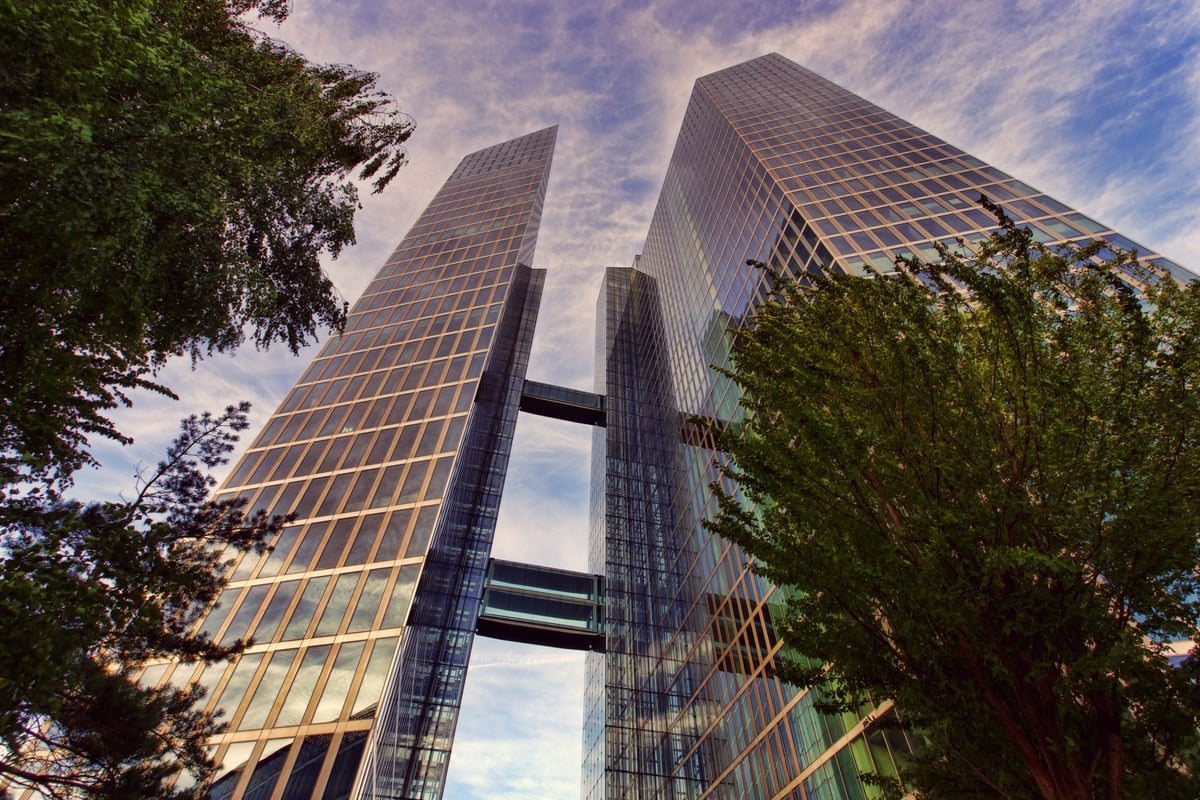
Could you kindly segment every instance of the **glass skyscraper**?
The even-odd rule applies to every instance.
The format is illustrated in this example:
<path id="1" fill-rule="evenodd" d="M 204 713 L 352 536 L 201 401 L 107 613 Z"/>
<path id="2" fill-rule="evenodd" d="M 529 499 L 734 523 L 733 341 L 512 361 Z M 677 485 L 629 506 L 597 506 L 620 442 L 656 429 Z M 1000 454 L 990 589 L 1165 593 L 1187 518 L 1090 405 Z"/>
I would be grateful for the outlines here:
<path id="1" fill-rule="evenodd" d="M 718 455 L 688 418 L 739 421 L 739 391 L 717 368 L 730 366 L 731 332 L 766 295 L 765 273 L 744 263 L 753 258 L 794 276 L 821 269 L 856 274 L 890 271 L 900 254 L 937 259 L 934 243 L 970 247 L 997 224 L 976 202 L 985 194 L 1043 242 L 1102 238 L 1186 279 L 1181 268 L 1072 209 L 777 54 L 771 54 L 699 79 L 694 87 L 644 247 L 631 269 L 608 270 L 600 300 L 596 391 L 607 396 L 607 426 L 594 437 L 590 570 L 606 575 L 606 652 L 588 655 L 583 792 L 585 798 L 865 798 L 879 796 L 878 789 L 862 784 L 859 773 L 895 774 L 895 755 L 910 746 L 901 730 L 876 723 L 892 713 L 890 701 L 845 717 L 824 716 L 813 709 L 814 693 L 797 691 L 768 674 L 781 645 L 773 624 L 785 594 L 752 573 L 742 552 L 701 527 L 716 508 L 709 485 L 724 480 L 713 463 Z"/>
<path id="2" fill-rule="evenodd" d="M 267 555 L 245 554 L 232 568 L 231 581 L 200 628 L 223 642 L 252 637 L 255 643 L 230 665 L 150 667 L 143 681 L 198 679 L 209 690 L 208 707 L 223 709 L 230 728 L 214 742 L 222 770 L 211 792 L 212 799 L 346 798 L 361 773 L 362 795 L 372 797 L 440 797 L 517 410 L 544 272 L 530 269 L 556 134 L 549 128 L 466 156 L 352 308 L 344 333 L 327 342 L 226 481 L 217 498 L 242 497 L 251 508 L 295 515 Z"/>
<path id="3" fill-rule="evenodd" d="M 765 295 L 764 272 L 744 265 L 750 257 L 795 274 L 828 269 L 857 274 L 888 272 L 898 254 L 936 257 L 935 242 L 968 247 L 996 223 L 975 201 L 985 193 L 1043 242 L 1103 238 L 1123 248 L 1136 246 L 1116 232 L 773 53 L 697 80 L 642 253 L 630 268 L 607 269 L 598 303 L 596 381 L 593 394 L 526 382 L 525 371 L 544 273 L 530 269 L 556 132 L 551 128 L 466 156 L 354 306 L 344 334 L 327 343 L 228 478 L 218 498 L 244 497 L 249 508 L 296 515 L 267 555 L 246 554 L 232 567 L 231 582 L 200 627 L 223 642 L 252 636 L 256 643 L 230 665 L 148 667 L 144 682 L 197 680 L 209 690 L 208 708 L 223 708 L 230 728 L 213 743 L 223 770 L 210 792 L 213 799 L 440 798 L 473 635 L 488 594 L 490 544 L 517 414 L 535 408 L 594 426 L 589 571 L 603 577 L 602 614 L 570 597 L 573 578 L 559 574 L 539 590 L 508 584 L 504 603 L 533 620 L 552 603 L 587 616 L 587 638 L 541 633 L 527 640 L 591 647 L 586 668 L 583 792 L 585 798 L 866 798 L 878 795 L 858 774 L 895 774 L 895 757 L 910 746 L 901 730 L 874 723 L 892 713 L 890 701 L 842 718 L 817 713 L 813 697 L 771 677 L 770 666 L 783 646 L 773 625 L 785 593 L 752 574 L 740 550 L 704 531 L 719 454 L 692 419 L 739 420 L 739 391 L 718 369 L 729 365 L 732 331 Z M 1184 275 L 1159 255 L 1138 246 L 1145 260 Z M 510 576 L 533 571 L 510 563 L 501 571 Z"/>

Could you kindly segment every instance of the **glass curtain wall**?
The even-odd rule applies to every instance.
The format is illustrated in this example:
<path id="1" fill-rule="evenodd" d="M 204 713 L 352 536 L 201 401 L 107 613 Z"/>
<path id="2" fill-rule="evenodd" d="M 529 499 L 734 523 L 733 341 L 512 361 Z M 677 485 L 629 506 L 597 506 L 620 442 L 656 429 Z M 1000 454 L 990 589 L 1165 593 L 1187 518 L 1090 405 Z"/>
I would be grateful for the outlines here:
<path id="1" fill-rule="evenodd" d="M 557 129 L 549 128 L 469 155 L 462 161 L 354 305 L 344 333 L 327 342 L 223 485 L 217 498 L 242 497 L 251 509 L 296 516 L 265 555 L 245 554 L 231 568 L 230 583 L 199 627 L 223 642 L 252 637 L 255 642 L 231 664 L 150 666 L 143 681 L 199 681 L 209 689 L 207 707 L 223 709 L 230 728 L 212 743 L 223 769 L 210 794 L 215 799 L 348 797 L 379 715 L 377 709 L 401 640 L 410 648 L 410 604 L 424 625 L 421 641 L 439 652 L 426 667 L 436 676 L 437 753 L 449 748 L 471 635 L 464 628 L 469 591 L 453 605 L 452 620 L 428 621 L 430 606 L 442 606 L 447 585 L 475 587 L 477 563 L 485 563 L 516 410 L 512 385 L 522 380 L 543 276 L 525 266 L 532 258 Z M 445 760 L 422 752 L 425 762 Z"/>
<path id="2" fill-rule="evenodd" d="M 610 433 L 608 457 L 597 455 L 593 494 L 594 530 L 607 530 L 607 549 L 593 542 L 594 556 L 606 555 L 609 586 L 629 578 L 647 600 L 635 621 L 639 662 L 613 650 L 617 627 L 610 633 L 609 656 L 590 656 L 586 705 L 584 792 L 585 797 L 806 798 L 875 798 L 877 790 L 862 783 L 859 773 L 895 774 L 895 754 L 909 748 L 903 733 L 872 722 L 893 713 L 889 701 L 842 718 L 814 711 L 814 692 L 799 692 L 771 676 L 771 664 L 783 647 L 773 627 L 783 593 L 754 574 L 739 549 L 703 530 L 703 520 L 716 511 L 709 484 L 721 480 L 710 444 L 685 422 L 691 415 L 728 422 L 740 421 L 739 392 L 718 369 L 729 366 L 732 331 L 765 296 L 765 272 L 745 265 L 752 258 L 794 275 L 828 269 L 854 274 L 888 273 L 899 254 L 936 258 L 935 243 L 969 247 L 995 227 L 995 219 L 976 204 L 984 193 L 1043 242 L 1103 238 L 1118 246 L 1137 249 L 1147 261 L 1186 278 L 1188 273 L 1152 251 L 779 55 L 773 54 L 703 77 L 695 84 L 644 247 L 625 286 L 654 285 L 657 301 L 641 312 L 661 321 L 661 330 L 626 346 L 612 332 L 613 308 L 596 341 L 606 365 L 620 364 L 633 381 L 664 380 L 670 396 L 614 410 L 613 371 L 608 372 L 609 431 L 620 430 L 620 415 L 670 417 L 658 403 L 670 408 L 678 425 L 668 453 L 618 455 Z M 653 526 L 632 525 L 655 542 L 630 541 L 627 567 L 611 557 L 627 536 L 621 521 L 629 502 L 619 490 L 633 458 L 638 466 L 669 464 Z M 610 591 L 609 620 L 622 613 L 625 598 Z M 612 273 L 601 297 L 614 298 Z"/>

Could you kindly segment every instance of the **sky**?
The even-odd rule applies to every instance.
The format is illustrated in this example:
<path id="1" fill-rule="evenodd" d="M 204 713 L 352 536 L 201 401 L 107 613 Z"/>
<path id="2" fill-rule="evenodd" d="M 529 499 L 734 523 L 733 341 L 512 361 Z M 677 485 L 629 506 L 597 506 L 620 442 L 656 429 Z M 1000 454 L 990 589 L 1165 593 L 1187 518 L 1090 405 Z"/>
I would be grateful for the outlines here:
<path id="1" fill-rule="evenodd" d="M 629 266 L 642 244 L 693 82 L 697 77 L 774 50 L 1194 270 L 1200 269 L 1200 4 L 1190 0 L 1029 0 L 669 0 L 662 2 L 519 0 L 293 0 L 292 16 L 282 25 L 263 28 L 314 61 L 348 63 L 379 74 L 379 84 L 418 125 L 408 147 L 411 162 L 381 197 L 364 194 L 356 245 L 326 267 L 342 295 L 353 302 L 463 155 L 555 123 L 560 126 L 535 265 L 549 270 L 529 378 L 591 389 L 595 301 L 604 267 Z M 448 800 L 573 797 L 579 790 L 583 671 L 580 654 L 480 640 L 476 643 L 446 794 Z M 586 567 L 588 430 L 523 414 L 519 424 L 494 555 L 572 569 Z M 116 417 L 119 429 L 136 437 L 133 446 L 96 445 L 104 469 L 79 478 L 78 491 L 100 497 L 131 488 L 137 463 L 156 463 L 182 416 L 247 398 L 254 403 L 253 430 L 260 428 L 316 350 L 294 357 L 281 348 L 262 353 L 249 348 L 229 357 L 170 365 L 160 377 L 182 400 L 143 396 Z"/>

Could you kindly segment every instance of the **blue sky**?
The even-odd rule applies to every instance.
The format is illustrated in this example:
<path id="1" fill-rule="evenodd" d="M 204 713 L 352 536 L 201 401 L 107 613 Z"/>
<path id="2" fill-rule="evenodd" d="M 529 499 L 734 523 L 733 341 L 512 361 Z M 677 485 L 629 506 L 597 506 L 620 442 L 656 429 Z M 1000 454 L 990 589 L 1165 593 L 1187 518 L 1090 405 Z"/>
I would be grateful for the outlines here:
<path id="1" fill-rule="evenodd" d="M 530 377 L 590 389 L 595 301 L 603 268 L 628 265 L 641 246 L 693 80 L 703 74 L 775 50 L 1193 269 L 1200 269 L 1200 3 L 1179 1 L 806 0 L 743 3 L 685 0 L 652 3 L 457 0 L 437 3 L 370 0 L 295 0 L 291 19 L 273 33 L 314 60 L 349 63 L 380 73 L 380 84 L 419 125 L 409 147 L 411 162 L 383 197 L 364 196 L 358 244 L 327 268 L 343 295 L 353 301 L 463 154 L 556 123 L 560 129 L 535 266 L 550 269 Z M 578 793 L 582 676 L 580 656 L 482 641 L 475 650 L 447 798 L 560 798 Z M 522 417 L 495 554 L 571 568 L 585 567 L 589 434 L 560 423 Z M 181 416 L 245 398 L 255 402 L 255 425 L 260 427 L 311 356 L 248 351 L 198 365 L 172 364 L 161 377 L 184 398 L 177 404 L 143 396 L 117 422 L 137 440 L 131 447 L 98 446 L 105 469 L 80 481 L 80 490 L 103 494 L 130 487 L 137 462 L 155 463 Z"/>

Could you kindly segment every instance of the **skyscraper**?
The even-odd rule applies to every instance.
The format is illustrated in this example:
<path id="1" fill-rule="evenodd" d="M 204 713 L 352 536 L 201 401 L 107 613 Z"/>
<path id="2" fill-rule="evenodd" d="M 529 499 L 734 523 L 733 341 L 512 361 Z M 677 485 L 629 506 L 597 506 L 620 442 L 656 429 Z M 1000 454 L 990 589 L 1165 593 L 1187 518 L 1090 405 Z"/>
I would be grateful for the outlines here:
<path id="1" fill-rule="evenodd" d="M 731 331 L 765 295 L 764 272 L 744 264 L 751 257 L 794 275 L 829 269 L 852 274 L 890 271 L 899 254 L 938 258 L 933 244 L 979 241 L 996 223 L 976 202 L 983 193 L 1044 242 L 1101 238 L 1128 250 L 1136 245 L 1109 228 L 774 53 L 697 80 L 644 246 L 632 269 L 609 269 L 601 294 L 596 391 L 607 396 L 607 427 L 595 434 L 590 570 L 606 575 L 606 653 L 588 655 L 583 787 L 586 798 L 864 798 L 878 795 L 858 777 L 863 772 L 895 774 L 895 754 L 909 747 L 902 731 L 872 723 L 893 713 L 887 700 L 861 716 L 830 717 L 813 710 L 814 692 L 800 692 L 767 674 L 782 646 L 772 625 L 785 594 L 752 573 L 739 549 L 703 530 L 702 521 L 716 510 L 709 484 L 721 480 L 709 443 L 687 421 L 689 415 L 724 421 L 739 420 L 739 392 L 718 370 L 730 365 Z M 1137 246 L 1145 260 L 1183 277 L 1191 277 L 1153 251 Z"/>
<path id="2" fill-rule="evenodd" d="M 267 556 L 243 555 L 224 594 L 201 628 L 224 641 L 252 635 L 257 643 L 229 667 L 149 667 L 144 681 L 199 679 L 231 724 L 215 745 L 224 771 L 212 790 L 213 798 L 342 797 L 435 798 L 441 795 L 471 642 L 487 598 L 491 538 L 517 411 L 556 407 L 555 415 L 594 425 L 590 571 L 605 578 L 603 614 L 594 615 L 572 587 L 557 598 L 589 620 L 582 638 L 540 632 L 527 640 L 596 649 L 588 656 L 583 789 L 587 798 L 857 798 L 873 796 L 858 773 L 895 774 L 895 755 L 909 747 L 902 731 L 871 723 L 894 712 L 886 700 L 862 716 L 828 717 L 814 711 L 814 697 L 772 678 L 768 668 L 782 647 L 773 625 L 784 593 L 752 574 L 741 551 L 704 531 L 718 455 L 690 417 L 737 421 L 739 391 L 718 369 L 729 364 L 731 329 L 766 295 L 762 272 L 744 265 L 752 257 L 794 274 L 826 268 L 854 274 L 889 270 L 897 254 L 935 255 L 934 243 L 977 242 L 995 223 L 975 202 L 984 193 L 1043 241 L 1101 237 L 1128 249 L 1134 242 L 778 55 L 768 55 L 697 80 L 643 250 L 631 268 L 607 270 L 598 306 L 596 384 L 593 394 L 531 384 L 524 376 L 543 273 L 530 267 L 556 130 L 548 129 L 466 156 L 353 308 L 345 334 L 328 342 L 233 472 L 219 495 L 296 517 Z M 546 623 L 549 592 L 516 586 L 525 618 Z M 1180 268 L 1140 246 L 1148 261 L 1175 272 Z"/>
<path id="3" fill-rule="evenodd" d="M 363 763 L 383 787 L 399 783 L 407 796 L 426 796 L 410 786 L 441 784 L 469 652 L 512 433 L 544 273 L 530 268 L 557 130 L 550 128 L 466 156 L 352 308 L 344 333 L 328 341 L 233 471 L 218 497 L 243 497 L 251 508 L 296 515 L 267 555 L 247 554 L 234 566 L 230 583 L 201 627 L 224 642 L 252 636 L 256 642 L 232 664 L 200 668 L 198 680 L 209 689 L 209 707 L 223 709 L 230 728 L 214 744 L 224 771 L 212 789 L 212 798 L 268 798 L 278 789 L 284 798 L 347 797 Z M 396 759 L 363 749 L 378 719 L 381 691 L 392 674 L 392 721 L 421 729 L 405 741 L 420 767 L 406 780 L 391 774 Z M 193 668 L 161 666 L 143 680 L 186 680 Z M 395 729 L 380 724 L 372 740 L 395 753 Z M 417 710 L 397 718 L 394 707 Z"/>

